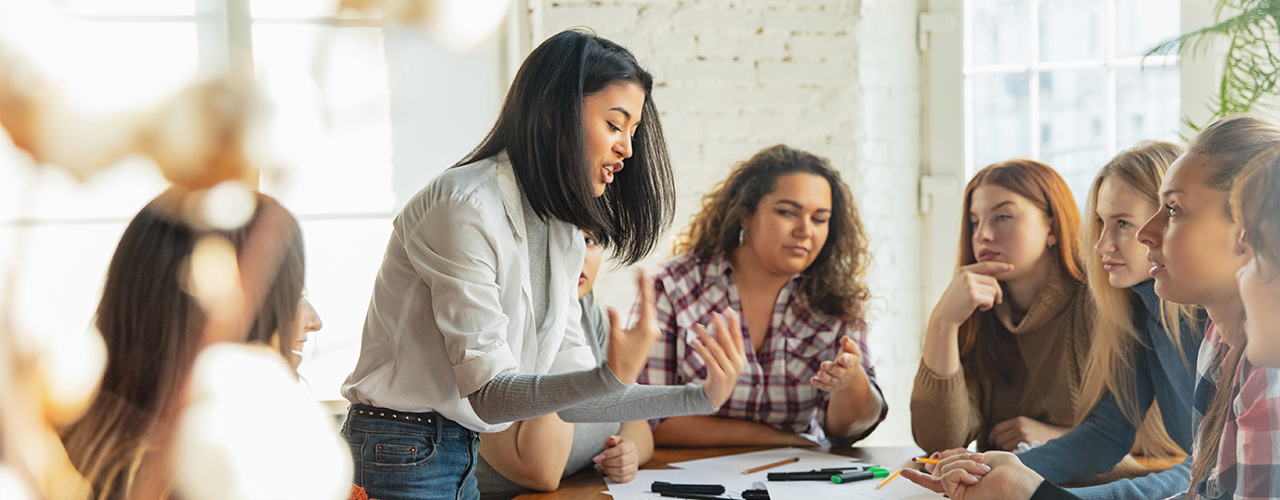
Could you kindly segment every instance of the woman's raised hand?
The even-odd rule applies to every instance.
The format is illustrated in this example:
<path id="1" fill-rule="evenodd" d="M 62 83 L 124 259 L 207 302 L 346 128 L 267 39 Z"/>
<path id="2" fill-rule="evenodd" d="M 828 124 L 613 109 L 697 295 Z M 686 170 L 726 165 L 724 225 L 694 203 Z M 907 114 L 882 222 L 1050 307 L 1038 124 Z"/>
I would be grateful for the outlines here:
<path id="1" fill-rule="evenodd" d="M 709 333 L 703 325 L 695 325 L 695 330 L 698 336 L 689 343 L 703 360 L 707 371 L 707 378 L 704 384 L 704 392 L 712 405 L 718 408 L 728 399 L 746 363 L 745 344 L 742 333 L 740 318 L 734 310 L 730 309 L 723 316 L 717 312 L 712 314 L 714 334 Z"/>
<path id="2" fill-rule="evenodd" d="M 986 311 L 1003 300 L 1003 292 L 997 279 L 991 275 L 998 272 L 1005 272 L 1013 269 L 1012 264 L 992 261 L 965 265 L 957 269 L 952 281 L 943 294 L 933 312 L 933 319 L 950 328 L 958 328 L 976 309 Z"/>
<path id="3" fill-rule="evenodd" d="M 607 311 L 610 327 L 610 338 L 606 356 L 608 366 L 620 381 L 627 384 L 634 383 L 645 365 L 653 346 L 660 334 L 657 324 L 654 297 L 654 282 L 642 269 L 637 274 L 638 288 L 640 293 L 639 316 L 632 328 L 623 330 L 620 315 L 615 308 L 610 307 Z"/>

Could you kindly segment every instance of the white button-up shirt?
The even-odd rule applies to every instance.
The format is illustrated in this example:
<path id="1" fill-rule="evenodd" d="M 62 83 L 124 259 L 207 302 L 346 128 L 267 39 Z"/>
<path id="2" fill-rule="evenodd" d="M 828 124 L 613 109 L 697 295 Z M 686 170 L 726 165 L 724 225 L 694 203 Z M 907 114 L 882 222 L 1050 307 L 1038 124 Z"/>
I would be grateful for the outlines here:
<path id="1" fill-rule="evenodd" d="M 498 432 L 510 424 L 491 425 L 479 419 L 465 397 L 481 388 L 500 372 L 511 369 L 523 374 L 559 373 L 593 368 L 596 363 L 581 331 L 577 284 L 586 251 L 578 229 L 557 219 L 548 220 L 549 287 L 548 314 L 554 315 L 551 330 L 538 340 L 532 304 L 528 253 L 521 195 L 506 153 L 447 171 L 408 201 L 396 219 L 367 313 L 358 363 L 341 388 L 348 401 L 410 412 L 434 411 L 477 432 Z"/>

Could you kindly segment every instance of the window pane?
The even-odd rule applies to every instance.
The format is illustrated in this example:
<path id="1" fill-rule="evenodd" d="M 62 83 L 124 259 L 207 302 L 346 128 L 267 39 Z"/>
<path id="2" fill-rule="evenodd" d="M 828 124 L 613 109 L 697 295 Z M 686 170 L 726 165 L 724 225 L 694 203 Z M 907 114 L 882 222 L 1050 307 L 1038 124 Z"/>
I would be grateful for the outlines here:
<path id="1" fill-rule="evenodd" d="M 309 18 L 330 18 L 334 17 L 343 18 L 360 18 L 379 17 L 375 9 L 363 12 L 353 12 L 349 10 L 338 12 L 337 8 L 338 2 L 334 1 L 267 0 L 250 0 L 251 15 L 255 17 L 302 19 Z"/>
<path id="2" fill-rule="evenodd" d="M 1139 68 L 1116 68 L 1116 116 L 1117 148 L 1124 149 L 1143 139 L 1161 139 L 1177 141 L 1180 122 L 1180 89 L 1179 68 L 1175 66 Z"/>
<path id="3" fill-rule="evenodd" d="M 170 185 L 151 160 L 141 157 L 129 157 L 102 171 L 95 173 L 85 181 L 79 181 L 63 170 L 56 168 L 36 168 L 30 165 L 28 157 L 19 154 L 7 140 L 0 143 L 4 151 L 0 157 L 0 194 L 5 200 L 0 206 L 0 222 L 11 221 L 18 218 L 51 221 L 75 219 L 130 219 L 144 205 Z M 6 162 L 10 157 L 16 161 Z"/>
<path id="4" fill-rule="evenodd" d="M 0 19 L 0 31 L 69 92 L 79 105 L 102 109 L 149 105 L 192 80 L 197 74 L 197 35 L 194 23 L 56 21 L 52 22 L 34 22 L 24 16 L 13 16 Z"/>
<path id="5" fill-rule="evenodd" d="M 149 16 L 182 16 L 195 14 L 195 0 L 63 0 L 66 12 L 74 14 L 89 15 Z"/>
<path id="6" fill-rule="evenodd" d="M 389 217 L 357 220 L 302 220 L 301 224 L 306 252 L 307 296 L 323 322 L 323 329 L 312 334 L 304 349 L 303 363 L 299 368 L 300 375 L 318 400 L 341 400 L 339 389 L 356 362 L 371 291 L 393 226 Z"/>
<path id="7" fill-rule="evenodd" d="M 1077 204 L 1083 206 L 1089 184 L 1099 168 L 1108 160 L 1107 135 L 1106 69 L 1096 69 L 1052 71 L 1040 74 L 1040 157 L 1043 162 L 1056 169 L 1068 183 L 1076 197 Z"/>
<path id="8" fill-rule="evenodd" d="M 1030 31 L 1028 26 L 1029 14 L 1027 0 L 974 0 L 965 2 L 965 8 L 968 9 L 970 24 L 968 31 L 970 60 L 968 64 L 975 65 L 1017 63 L 1027 63 L 1029 56 L 1027 46 Z"/>
<path id="9" fill-rule="evenodd" d="M 0 289 L 0 300 L 12 300 L 18 323 L 31 333 L 46 335 L 82 333 L 90 326 L 101 295 L 107 267 L 126 222 L 106 224 L 75 224 L 26 227 L 0 226 L 0 279 L 14 279 L 14 296 L 5 297 L 6 289 Z M 15 262 L 15 252 L 20 246 L 22 259 Z"/>
<path id="10" fill-rule="evenodd" d="M 1164 40 L 1178 35 L 1180 30 L 1180 2 L 1176 0 L 1115 0 L 1116 12 L 1116 56 L 1121 57 L 1141 56 L 1158 43 Z"/>
<path id="11" fill-rule="evenodd" d="M 995 75 L 976 75 L 970 78 L 973 97 L 972 121 L 973 167 L 975 171 L 987 165 L 1016 157 L 1030 156 L 1029 117 L 1029 76 L 1023 73 Z"/>
<path id="12" fill-rule="evenodd" d="M 280 198 L 292 210 L 299 214 L 316 213 L 389 212 L 393 209 L 389 89 L 386 59 L 381 30 L 376 28 L 337 28 L 313 25 L 256 25 L 253 30 L 257 73 L 277 108 L 277 126 L 272 130 L 276 148 L 292 168 L 281 178 L 263 177 L 262 190 Z"/>
<path id="13" fill-rule="evenodd" d="M 1040 61 L 1054 61 L 1084 59 L 1101 59 L 1105 57 L 1105 2 L 1101 0 L 1038 0 L 1039 10 L 1039 27 Z"/>

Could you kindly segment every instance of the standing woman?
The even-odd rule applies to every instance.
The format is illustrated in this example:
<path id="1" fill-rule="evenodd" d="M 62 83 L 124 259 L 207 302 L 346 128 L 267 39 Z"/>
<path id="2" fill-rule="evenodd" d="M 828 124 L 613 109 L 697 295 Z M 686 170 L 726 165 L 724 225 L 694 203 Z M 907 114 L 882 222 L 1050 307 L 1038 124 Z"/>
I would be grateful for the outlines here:
<path id="1" fill-rule="evenodd" d="M 627 50 L 607 40 L 582 32 L 566 31 L 550 37 L 530 54 L 516 75 L 495 127 L 475 150 L 408 201 L 397 218 L 372 295 L 356 367 L 343 386 L 343 395 L 352 402 L 343 431 L 355 460 L 355 482 L 369 497 L 384 500 L 432 498 L 470 500 L 478 498 L 475 476 L 477 432 L 499 432 L 511 422 L 556 412 L 567 421 L 612 422 L 711 412 L 726 399 L 744 362 L 735 317 L 715 317 L 715 337 L 700 328 L 696 348 L 712 365 L 707 383 L 656 391 L 631 387 L 658 333 L 653 325 L 652 284 L 641 276 L 641 318 L 630 330 L 622 330 L 616 311 L 610 312 L 610 336 L 605 363 L 596 363 L 582 331 L 576 288 L 586 249 L 579 228 L 597 235 L 625 265 L 646 256 L 671 218 L 673 192 L 670 168 L 656 109 L 651 97 L 652 79 Z M 607 189 L 616 180 L 622 189 Z"/>
<path id="2" fill-rule="evenodd" d="M 976 439 L 980 449 L 1016 449 L 1020 443 L 1046 442 L 1065 433 L 1074 424 L 1080 386 L 1087 364 L 1091 338 L 1093 307 L 1085 284 L 1078 232 L 1080 215 L 1068 186 L 1051 167 L 1031 160 L 1014 160 L 989 166 L 977 173 L 966 188 L 958 270 L 931 315 L 926 333 L 922 359 L 911 398 L 913 436 L 926 453 L 961 447 Z"/>
<path id="3" fill-rule="evenodd" d="M 834 442 L 853 442 L 869 434 L 888 412 L 865 347 L 865 303 L 870 296 L 863 281 L 868 257 L 866 237 L 851 193 L 827 159 L 779 144 L 761 151 L 735 168 L 729 177 L 704 198 L 704 205 L 677 246 L 678 256 L 664 263 L 655 283 L 661 337 L 640 379 L 644 383 L 671 385 L 706 379 L 708 371 L 701 357 L 684 345 L 692 339 L 687 329 L 723 311 L 740 311 L 746 322 L 741 335 L 750 343 L 743 383 L 736 386 L 726 405 L 713 416 L 685 416 L 653 421 L 655 443 L 671 446 L 779 445 L 814 445 L 799 433 L 824 434 Z"/>
<path id="4" fill-rule="evenodd" d="M 1137 238 L 1138 229 L 1158 211 L 1160 184 L 1168 167 L 1184 152 L 1182 146 L 1162 141 L 1145 141 L 1117 155 L 1099 171 L 1090 189 L 1081 236 L 1082 246 L 1094 250 L 1085 254 L 1091 293 L 1097 306 L 1090 369 L 1085 378 L 1079 407 L 1087 412 L 1078 426 L 1064 436 L 1020 455 L 1021 461 L 1054 483 L 1072 482 L 1110 471 L 1134 447 L 1135 437 L 1145 456 L 1189 456 L 1193 434 L 1191 412 L 1194 386 L 1193 355 L 1198 351 L 1204 331 L 1195 319 L 1196 311 L 1161 299 L 1155 292 L 1145 247 Z M 1169 471 L 1089 488 L 1088 495 L 1103 498 L 1163 498 L 1187 490 L 1191 458 Z"/>

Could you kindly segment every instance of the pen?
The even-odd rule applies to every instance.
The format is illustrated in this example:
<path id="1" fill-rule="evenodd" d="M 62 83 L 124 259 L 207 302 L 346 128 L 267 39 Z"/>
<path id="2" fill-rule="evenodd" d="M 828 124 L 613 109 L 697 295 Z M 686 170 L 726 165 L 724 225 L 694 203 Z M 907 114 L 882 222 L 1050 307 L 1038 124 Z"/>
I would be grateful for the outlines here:
<path id="1" fill-rule="evenodd" d="M 800 458 L 798 456 L 792 458 L 748 469 L 742 472 L 742 474 L 749 474 L 790 463 L 798 462 Z"/>
<path id="2" fill-rule="evenodd" d="M 688 484 L 672 483 L 660 481 L 656 481 L 651 484 L 650 490 L 655 493 L 668 493 L 679 494 L 683 493 L 709 495 L 719 495 L 725 493 L 725 486 L 717 484 Z"/>
<path id="3" fill-rule="evenodd" d="M 660 494 L 664 497 L 694 500 L 735 500 L 730 498 L 711 495 L 707 495 L 688 493 L 678 493 L 664 492 Z"/>

